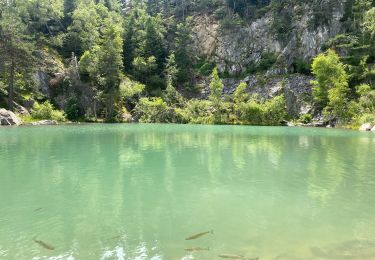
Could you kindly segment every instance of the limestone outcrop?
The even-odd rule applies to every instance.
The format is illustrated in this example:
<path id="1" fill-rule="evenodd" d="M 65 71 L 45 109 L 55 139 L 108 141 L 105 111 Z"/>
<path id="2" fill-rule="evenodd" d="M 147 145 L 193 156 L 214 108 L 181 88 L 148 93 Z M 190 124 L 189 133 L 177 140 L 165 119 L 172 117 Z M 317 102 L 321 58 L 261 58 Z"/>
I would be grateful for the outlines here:
<path id="1" fill-rule="evenodd" d="M 17 126 L 22 124 L 22 122 L 20 118 L 18 117 L 12 112 L 8 110 L 1 108 L 0 109 L 0 125 L 3 126 L 10 126 L 15 125 Z"/>

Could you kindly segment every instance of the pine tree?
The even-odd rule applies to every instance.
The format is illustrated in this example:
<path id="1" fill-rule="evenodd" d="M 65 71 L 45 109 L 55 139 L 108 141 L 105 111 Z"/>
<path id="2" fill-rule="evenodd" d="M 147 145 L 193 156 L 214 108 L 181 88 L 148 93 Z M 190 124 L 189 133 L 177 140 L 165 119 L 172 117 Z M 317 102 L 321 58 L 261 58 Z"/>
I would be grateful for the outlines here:
<path id="1" fill-rule="evenodd" d="M 177 26 L 176 37 L 175 41 L 176 43 L 175 52 L 176 60 L 176 64 L 179 70 L 177 76 L 179 82 L 185 82 L 190 81 L 192 77 L 193 57 L 192 43 L 191 36 L 191 32 L 189 28 L 186 24 L 180 23 Z"/>
<path id="2" fill-rule="evenodd" d="M 162 73 L 163 70 L 166 57 L 166 51 L 163 32 L 162 33 L 161 26 L 157 23 L 157 19 L 149 17 L 146 22 L 145 27 L 145 32 L 144 55 L 145 57 L 149 57 L 153 56 L 156 58 L 156 62 L 158 66 L 158 73 Z"/>
<path id="3" fill-rule="evenodd" d="M 21 10 L 22 2 L 13 1 L 1 6 L 0 19 L 0 58 L 3 64 L 1 74 L 8 87 L 8 105 L 10 110 L 13 110 L 13 105 L 14 97 L 17 86 L 15 80 L 17 74 L 21 74 L 26 75 L 30 74 L 31 67 L 32 69 L 34 44 L 31 38 L 28 34 L 27 25 L 23 23 L 21 15 L 19 11 Z"/>

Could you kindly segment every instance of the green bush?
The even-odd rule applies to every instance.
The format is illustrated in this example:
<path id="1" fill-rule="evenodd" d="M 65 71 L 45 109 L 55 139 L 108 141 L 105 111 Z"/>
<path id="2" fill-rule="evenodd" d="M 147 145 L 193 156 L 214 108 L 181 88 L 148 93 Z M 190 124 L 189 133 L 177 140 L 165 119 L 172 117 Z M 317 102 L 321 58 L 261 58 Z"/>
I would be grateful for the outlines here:
<path id="1" fill-rule="evenodd" d="M 62 121 L 66 121 L 66 118 L 64 112 L 59 110 L 55 110 L 51 103 L 48 101 L 43 102 L 45 103 L 40 104 L 36 102 L 35 103 L 31 111 L 31 114 L 32 118 L 40 120 L 51 120 Z"/>
<path id="2" fill-rule="evenodd" d="M 267 53 L 263 54 L 260 60 L 258 65 L 257 66 L 257 71 L 265 71 L 269 69 L 276 63 L 277 59 L 277 55 L 273 53 Z"/>
<path id="3" fill-rule="evenodd" d="M 293 68 L 295 73 L 298 73 L 308 75 L 312 72 L 310 72 L 310 67 L 311 67 L 309 63 L 304 60 L 300 58 L 297 58 L 292 64 Z"/>
<path id="4" fill-rule="evenodd" d="M 186 105 L 185 110 L 186 117 L 190 123 L 197 124 L 213 124 L 214 120 L 213 119 L 213 110 L 211 104 L 211 102 L 207 100 L 203 100 L 193 99 L 188 101 Z"/>
<path id="5" fill-rule="evenodd" d="M 264 121 L 263 124 L 266 125 L 281 125 L 283 121 L 287 119 L 286 105 L 284 95 L 280 95 L 273 98 L 269 100 L 264 103 L 265 111 Z"/>
<path id="6" fill-rule="evenodd" d="M 198 68 L 198 73 L 201 75 L 206 76 L 210 75 L 212 71 L 216 66 L 216 64 L 212 62 L 202 59 L 200 60 L 199 60 L 196 66 L 197 70 Z"/>
<path id="7" fill-rule="evenodd" d="M 143 123 L 170 123 L 174 121 L 174 110 L 170 108 L 167 104 L 162 98 L 158 97 L 152 98 L 141 98 L 136 106 L 134 110 L 136 115 L 139 117 L 139 121 Z"/>
<path id="8" fill-rule="evenodd" d="M 279 125 L 287 119 L 287 114 L 286 110 L 285 99 L 283 95 L 272 98 L 273 99 L 261 102 L 252 97 L 248 102 L 242 102 L 234 105 L 234 112 L 236 116 L 237 120 L 236 122 L 241 124 L 258 125 Z"/>
<path id="9" fill-rule="evenodd" d="M 365 114 L 360 114 L 353 118 L 351 122 L 348 126 L 350 128 L 355 129 L 359 129 L 359 128 L 362 124 L 369 123 L 375 125 L 375 113 L 363 113 Z"/>
<path id="10" fill-rule="evenodd" d="M 235 105 L 234 110 L 237 116 L 238 122 L 238 123 L 242 124 L 255 125 L 262 125 L 263 123 L 264 113 L 264 109 L 261 104 L 256 101 L 255 99 L 252 99 L 247 102 L 243 102 Z"/>
<path id="11" fill-rule="evenodd" d="M 306 114 L 301 115 L 299 119 L 297 120 L 300 122 L 306 124 L 308 124 L 312 122 L 312 115 L 308 113 Z"/>

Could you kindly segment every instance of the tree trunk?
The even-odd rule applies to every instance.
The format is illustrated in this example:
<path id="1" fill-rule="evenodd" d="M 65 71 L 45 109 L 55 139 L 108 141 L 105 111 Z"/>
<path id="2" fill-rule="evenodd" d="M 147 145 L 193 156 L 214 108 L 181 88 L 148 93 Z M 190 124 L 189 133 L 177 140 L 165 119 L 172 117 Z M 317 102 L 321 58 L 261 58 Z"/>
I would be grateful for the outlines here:
<path id="1" fill-rule="evenodd" d="M 9 76 L 8 96 L 8 102 L 9 110 L 12 111 L 13 111 L 14 107 L 13 105 L 14 93 L 14 86 L 15 68 L 15 61 L 13 53 L 11 53 L 11 62 Z"/>

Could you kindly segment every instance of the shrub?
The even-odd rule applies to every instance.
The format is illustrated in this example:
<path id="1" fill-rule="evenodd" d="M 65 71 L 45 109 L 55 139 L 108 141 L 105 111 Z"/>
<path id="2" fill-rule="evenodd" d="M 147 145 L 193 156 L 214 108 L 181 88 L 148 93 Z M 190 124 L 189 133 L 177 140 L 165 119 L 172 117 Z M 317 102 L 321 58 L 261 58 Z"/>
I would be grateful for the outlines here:
<path id="1" fill-rule="evenodd" d="M 273 53 L 264 53 L 261 58 L 257 67 L 257 71 L 265 71 L 269 69 L 276 63 L 277 59 L 277 55 Z"/>
<path id="2" fill-rule="evenodd" d="M 302 123 L 307 124 L 312 122 L 312 115 L 308 113 L 306 114 L 301 115 L 299 119 L 297 120 Z"/>
<path id="3" fill-rule="evenodd" d="M 260 102 L 253 97 L 248 102 L 244 102 L 238 103 L 234 105 L 234 111 L 238 121 L 237 122 L 242 124 L 259 125 L 280 125 L 282 121 L 287 120 L 287 114 L 286 110 L 285 99 L 283 95 L 272 98 L 272 99 L 264 102 Z"/>
<path id="4" fill-rule="evenodd" d="M 213 122 L 213 110 L 211 106 L 211 102 L 207 100 L 203 100 L 193 99 L 188 101 L 185 110 L 186 117 L 189 121 L 190 123 L 201 124 L 212 124 Z"/>
<path id="5" fill-rule="evenodd" d="M 361 111 L 369 113 L 375 113 L 375 90 L 372 90 L 370 86 L 365 84 L 364 84 L 357 87 L 357 94 L 361 95 L 360 96 L 359 100 L 359 104 Z"/>
<path id="6" fill-rule="evenodd" d="M 199 74 L 205 76 L 211 75 L 210 74 L 215 67 L 216 65 L 214 63 L 206 62 L 199 68 Z"/>
<path id="7" fill-rule="evenodd" d="M 33 107 L 31 111 L 31 114 L 32 118 L 42 120 L 49 120 L 64 121 L 66 120 L 64 112 L 59 110 L 55 110 L 51 103 L 47 101 L 41 104 L 40 104 L 36 102 Z"/>
<path id="8" fill-rule="evenodd" d="M 138 118 L 139 116 L 139 121 L 143 123 L 170 123 L 174 121 L 174 110 L 170 108 L 167 104 L 162 98 L 158 97 L 152 98 L 141 98 L 136 106 L 134 110 Z"/>
<path id="9" fill-rule="evenodd" d="M 265 115 L 263 124 L 266 125 L 279 125 L 284 121 L 287 119 L 286 105 L 284 95 L 280 95 L 275 97 L 270 100 L 266 101 L 264 104 L 265 111 Z"/>
<path id="10" fill-rule="evenodd" d="M 298 73 L 308 75 L 310 74 L 310 64 L 304 60 L 300 58 L 297 58 L 292 64 L 293 68 L 295 73 Z"/>
<path id="11" fill-rule="evenodd" d="M 261 104 L 256 101 L 255 99 L 252 99 L 246 103 L 241 103 L 236 105 L 235 107 L 235 111 L 237 111 L 239 121 L 243 124 L 258 125 L 262 125 L 263 123 L 264 114 L 264 110 Z"/>

